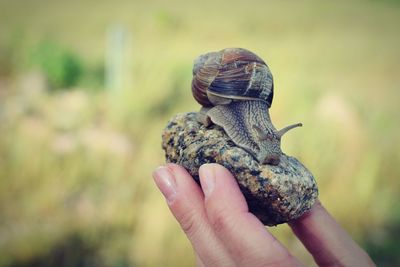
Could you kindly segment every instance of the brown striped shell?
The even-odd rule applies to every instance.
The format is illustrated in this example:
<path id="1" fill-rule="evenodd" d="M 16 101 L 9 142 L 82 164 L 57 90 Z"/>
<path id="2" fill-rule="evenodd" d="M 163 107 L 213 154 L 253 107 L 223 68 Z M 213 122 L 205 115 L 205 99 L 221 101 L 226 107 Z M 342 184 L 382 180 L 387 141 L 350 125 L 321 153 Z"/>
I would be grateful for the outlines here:
<path id="1" fill-rule="evenodd" d="M 195 99 L 204 107 L 210 107 L 215 105 L 209 99 L 208 94 L 214 95 L 220 97 L 237 100 L 264 100 L 270 108 L 273 98 L 273 77 L 266 63 L 259 57 L 253 53 L 245 49 L 239 48 L 228 48 L 217 52 L 211 52 L 200 56 L 195 60 L 193 69 L 192 92 Z"/>

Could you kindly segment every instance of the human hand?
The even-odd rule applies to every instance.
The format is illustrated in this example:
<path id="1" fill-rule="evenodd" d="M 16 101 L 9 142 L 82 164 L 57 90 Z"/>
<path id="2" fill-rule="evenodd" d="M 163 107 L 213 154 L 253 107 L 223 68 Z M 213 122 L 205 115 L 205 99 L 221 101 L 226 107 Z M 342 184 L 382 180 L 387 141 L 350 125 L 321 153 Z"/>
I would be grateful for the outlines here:
<path id="1" fill-rule="evenodd" d="M 199 170 L 201 189 L 183 167 L 173 164 L 168 164 L 163 167 L 159 167 L 153 174 L 154 180 L 166 199 L 170 209 L 190 241 L 196 253 L 198 266 L 303 266 L 300 262 L 281 244 L 253 214 L 249 212 L 247 204 L 232 174 L 225 168 L 217 164 L 204 164 Z M 309 212 L 289 224 L 293 231 L 311 254 L 319 266 L 375 266 L 369 257 L 336 222 L 322 206 L 318 201 Z"/>

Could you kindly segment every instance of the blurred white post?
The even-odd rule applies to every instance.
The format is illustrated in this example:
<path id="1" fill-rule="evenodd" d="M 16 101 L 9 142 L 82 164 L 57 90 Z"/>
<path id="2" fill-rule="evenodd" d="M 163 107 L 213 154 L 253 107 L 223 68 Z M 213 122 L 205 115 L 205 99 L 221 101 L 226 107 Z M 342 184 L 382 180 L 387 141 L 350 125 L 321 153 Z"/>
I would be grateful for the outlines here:
<path id="1" fill-rule="evenodd" d="M 106 41 L 105 68 L 105 85 L 107 90 L 113 93 L 120 92 L 125 88 L 130 88 L 132 84 L 131 77 L 128 73 L 131 71 L 130 64 L 131 57 L 132 45 L 131 37 L 127 29 L 121 25 L 114 25 L 109 28 L 107 32 Z"/>

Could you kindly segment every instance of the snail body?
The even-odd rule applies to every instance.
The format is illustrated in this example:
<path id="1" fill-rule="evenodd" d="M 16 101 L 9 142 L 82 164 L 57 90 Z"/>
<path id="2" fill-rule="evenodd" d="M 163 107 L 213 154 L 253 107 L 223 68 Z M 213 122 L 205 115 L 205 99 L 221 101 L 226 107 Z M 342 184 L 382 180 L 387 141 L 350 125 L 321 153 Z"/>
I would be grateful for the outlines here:
<path id="1" fill-rule="evenodd" d="M 193 69 L 192 92 L 195 100 L 203 106 L 198 114 L 198 121 L 207 126 L 213 123 L 222 127 L 235 144 L 253 155 L 260 163 L 275 165 L 279 164 L 281 153 L 280 143 L 282 135 L 291 129 L 302 125 L 298 124 L 290 125 L 278 131 L 272 124 L 269 114 L 269 109 L 272 104 L 274 89 L 272 75 L 266 63 L 255 54 L 247 50 L 239 48 L 229 48 L 217 52 L 213 52 L 202 55 L 195 60 Z"/>

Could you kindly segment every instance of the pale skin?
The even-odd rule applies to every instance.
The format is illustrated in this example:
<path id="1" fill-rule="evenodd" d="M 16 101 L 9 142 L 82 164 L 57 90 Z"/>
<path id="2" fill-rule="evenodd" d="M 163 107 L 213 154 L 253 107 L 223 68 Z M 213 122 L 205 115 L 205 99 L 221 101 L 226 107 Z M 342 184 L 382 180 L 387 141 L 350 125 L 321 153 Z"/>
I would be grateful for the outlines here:
<path id="1" fill-rule="evenodd" d="M 198 186 L 189 174 L 183 167 L 173 164 L 168 164 L 158 168 L 153 174 L 155 182 L 166 199 L 168 206 L 193 246 L 199 267 L 207 266 L 303 266 L 303 264 L 290 253 L 248 209 L 247 204 L 232 174 L 225 168 L 217 164 L 204 164 L 199 171 L 201 187 Z M 369 256 L 357 245 L 343 228 L 336 222 L 318 200 L 310 211 L 298 219 L 289 224 L 294 233 L 313 257 L 318 266 L 375 266 Z"/>

